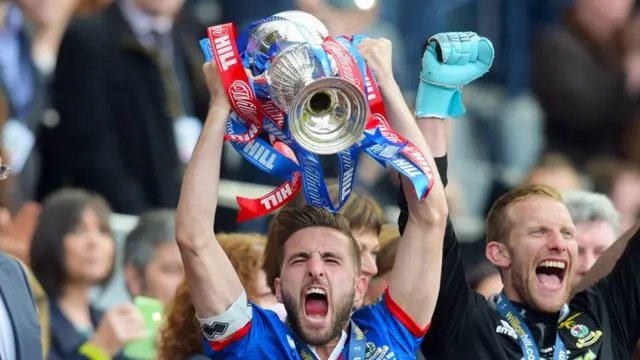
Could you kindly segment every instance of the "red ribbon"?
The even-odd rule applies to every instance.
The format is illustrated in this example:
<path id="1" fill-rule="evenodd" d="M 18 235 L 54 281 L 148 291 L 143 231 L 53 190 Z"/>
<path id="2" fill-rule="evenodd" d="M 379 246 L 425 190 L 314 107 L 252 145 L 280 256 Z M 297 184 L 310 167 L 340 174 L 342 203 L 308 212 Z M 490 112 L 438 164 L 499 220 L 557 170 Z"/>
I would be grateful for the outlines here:
<path id="1" fill-rule="evenodd" d="M 232 108 L 237 113 L 239 118 L 245 121 L 248 125 L 248 129 L 246 133 L 233 135 L 225 134 L 225 140 L 247 143 L 255 139 L 262 129 L 262 124 L 263 112 L 249 81 L 236 46 L 236 27 L 231 23 L 213 26 L 207 29 L 208 36 L 218 71 L 222 81 Z"/>
<path id="2" fill-rule="evenodd" d="M 272 191 L 258 198 L 254 199 L 246 198 L 238 196 L 236 198 L 240 209 L 236 221 L 239 222 L 255 219 L 278 210 L 299 193 L 302 188 L 301 172 L 294 172 L 292 176 L 292 181 L 287 181 Z M 295 154 L 291 148 L 283 142 L 275 141 L 273 145 L 275 149 L 298 164 Z"/>
<path id="3" fill-rule="evenodd" d="M 327 37 L 323 42 L 322 46 L 326 53 L 333 57 L 338 69 L 339 75 L 341 78 L 350 82 L 359 87 L 363 94 L 365 94 L 365 84 L 358 66 L 357 62 L 345 48 L 331 37 Z"/>

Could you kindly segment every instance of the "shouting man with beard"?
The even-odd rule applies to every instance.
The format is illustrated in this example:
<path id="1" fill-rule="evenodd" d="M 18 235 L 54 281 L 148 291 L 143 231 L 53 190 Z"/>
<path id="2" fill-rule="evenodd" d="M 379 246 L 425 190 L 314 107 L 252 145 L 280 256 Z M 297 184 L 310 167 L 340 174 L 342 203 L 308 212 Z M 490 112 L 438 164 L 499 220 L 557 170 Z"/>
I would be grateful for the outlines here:
<path id="1" fill-rule="evenodd" d="M 452 224 L 448 222 L 445 234 L 439 296 L 430 327 L 421 347 L 422 352 L 428 360 L 465 360 L 470 359 L 493 360 L 546 359 L 561 360 L 628 359 L 640 335 L 640 233 L 633 235 L 612 271 L 599 282 L 571 298 L 572 272 L 578 265 L 578 245 L 575 239 L 575 226 L 561 194 L 549 186 L 530 185 L 518 188 L 504 195 L 493 204 L 486 222 L 486 256 L 500 271 L 504 287 L 501 293 L 495 295 L 488 300 L 471 290 L 466 280 L 460 249 Z M 419 126 L 432 151 L 443 185 L 447 185 L 446 136 L 446 119 L 451 113 L 443 113 L 440 120 L 435 119 L 425 107 L 429 100 L 420 98 L 420 89 L 433 86 L 424 80 L 430 76 L 426 67 L 432 60 L 429 48 L 424 53 L 422 78 L 416 103 L 416 115 Z M 406 206 L 406 195 L 402 194 L 398 224 L 402 234 L 407 229 L 406 224 L 412 210 Z"/>
<path id="2" fill-rule="evenodd" d="M 386 293 L 377 304 L 359 309 L 351 314 L 354 303 L 359 302 L 365 294 L 367 282 L 361 268 L 359 247 L 350 230 L 348 221 L 341 215 L 308 206 L 282 209 L 272 221 L 267 242 L 278 244 L 279 275 L 274 281 L 276 296 L 285 305 L 288 316 L 287 322 L 282 322 L 275 313 L 248 303 L 246 294 L 228 259 L 216 240 L 213 223 L 218 196 L 220 160 L 226 123 L 231 108 L 214 63 L 206 63 L 203 68 L 211 95 L 211 106 L 204 128 L 184 179 L 176 218 L 176 237 L 182 254 L 186 276 L 195 309 L 207 342 L 207 350 L 211 359 L 363 359 L 367 357 L 413 359 L 430 322 L 438 292 L 440 276 L 442 244 L 448 211 L 443 187 L 436 173 L 433 177 L 434 184 L 427 198 L 419 201 L 411 190 L 407 190 L 408 205 L 411 210 L 397 253 L 397 259 Z M 365 39 L 356 46 L 375 76 L 385 104 L 387 115 L 394 129 L 420 149 L 431 164 L 433 159 L 392 75 L 391 60 L 391 44 L 385 39 Z M 447 37 L 438 37 L 434 44 L 438 49 L 440 61 L 430 67 L 434 73 L 462 71 L 457 84 L 468 82 L 484 74 L 490 66 L 493 58 L 493 49 L 488 41 L 470 33 Z M 440 89 L 437 100 L 449 93 L 451 98 L 460 91 L 458 85 Z M 433 101 L 434 113 L 448 106 L 449 100 Z M 405 188 L 412 189 L 412 184 L 404 178 Z"/>

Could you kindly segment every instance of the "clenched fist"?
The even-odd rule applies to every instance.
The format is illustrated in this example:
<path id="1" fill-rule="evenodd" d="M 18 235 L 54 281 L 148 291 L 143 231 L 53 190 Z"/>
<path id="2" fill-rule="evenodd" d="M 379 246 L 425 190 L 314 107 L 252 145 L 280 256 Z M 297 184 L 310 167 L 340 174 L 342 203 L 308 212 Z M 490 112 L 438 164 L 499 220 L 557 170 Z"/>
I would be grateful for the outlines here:
<path id="1" fill-rule="evenodd" d="M 438 34 L 430 38 L 427 42 L 422 60 L 422 67 L 420 75 L 420 83 L 416 103 L 416 117 L 458 117 L 463 115 L 465 110 L 462 104 L 461 91 L 462 86 L 484 75 L 491 67 L 494 56 L 494 50 L 490 41 L 472 32 L 452 32 Z"/>

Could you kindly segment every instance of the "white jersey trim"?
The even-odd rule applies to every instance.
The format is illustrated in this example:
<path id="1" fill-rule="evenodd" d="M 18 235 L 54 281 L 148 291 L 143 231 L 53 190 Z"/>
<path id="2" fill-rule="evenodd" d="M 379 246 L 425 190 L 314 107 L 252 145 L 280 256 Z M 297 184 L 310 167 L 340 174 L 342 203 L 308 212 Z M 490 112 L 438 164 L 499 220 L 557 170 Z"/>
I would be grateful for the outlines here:
<path id="1" fill-rule="evenodd" d="M 208 318 L 203 318 L 197 317 L 204 335 L 209 341 L 220 341 L 230 337 L 246 326 L 252 319 L 252 307 L 248 301 L 246 292 L 243 290 L 239 297 L 224 313 Z"/>

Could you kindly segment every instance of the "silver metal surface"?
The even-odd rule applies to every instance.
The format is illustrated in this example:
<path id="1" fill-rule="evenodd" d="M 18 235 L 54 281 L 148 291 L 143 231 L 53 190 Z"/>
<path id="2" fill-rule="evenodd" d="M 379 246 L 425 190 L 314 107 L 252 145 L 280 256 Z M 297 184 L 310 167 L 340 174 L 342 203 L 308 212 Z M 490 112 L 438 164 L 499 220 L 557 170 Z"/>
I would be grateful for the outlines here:
<path id="1" fill-rule="evenodd" d="M 296 22 L 288 20 L 277 20 L 265 23 L 256 27 L 250 32 L 247 44 L 246 52 L 251 60 L 260 54 L 267 55 L 272 45 L 277 44 L 284 45 L 294 43 L 306 42 L 318 45 L 322 44 L 324 37 L 318 32 Z"/>
<path id="2" fill-rule="evenodd" d="M 316 17 L 308 13 L 302 11 L 296 10 L 290 10 L 281 12 L 274 15 L 275 16 L 281 17 L 289 20 L 306 27 L 319 33 L 325 39 L 329 34 L 327 27 Z"/>
<path id="3" fill-rule="evenodd" d="M 337 65 L 332 56 L 326 55 L 329 62 L 326 70 L 316 54 L 317 51 L 324 52 L 319 46 L 322 42 L 310 41 L 299 33 L 295 32 L 302 28 L 291 21 L 282 20 L 260 25 L 277 24 L 273 27 L 265 27 L 254 33 L 255 39 L 249 42 L 255 44 L 268 44 L 273 38 L 275 43 L 282 40 L 286 42 L 295 39 L 302 39 L 298 42 L 288 43 L 279 49 L 278 53 L 271 57 L 264 72 L 252 80 L 257 93 L 264 94 L 271 98 L 277 107 L 288 114 L 289 127 L 296 142 L 302 147 L 311 152 L 322 155 L 334 154 L 346 149 L 360 139 L 369 117 L 369 107 L 364 93 L 355 85 L 337 76 Z M 319 33 L 308 29 L 315 34 L 320 37 Z"/>

